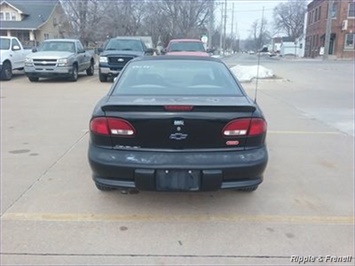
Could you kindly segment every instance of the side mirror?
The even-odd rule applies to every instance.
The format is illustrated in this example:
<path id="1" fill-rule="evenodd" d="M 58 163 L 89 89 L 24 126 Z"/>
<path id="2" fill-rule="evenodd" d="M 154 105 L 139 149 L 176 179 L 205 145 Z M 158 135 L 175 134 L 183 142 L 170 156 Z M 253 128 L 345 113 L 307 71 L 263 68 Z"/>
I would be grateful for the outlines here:
<path id="1" fill-rule="evenodd" d="M 104 49 L 102 48 L 97 48 L 97 50 L 98 54 L 102 53 Z"/>
<path id="2" fill-rule="evenodd" d="M 33 54 L 34 53 L 38 51 L 36 47 L 35 47 L 33 48 L 32 49 Z"/>
<path id="3" fill-rule="evenodd" d="M 209 48 L 205 51 L 208 53 L 214 53 L 215 51 L 215 49 L 213 48 Z"/>
<path id="4" fill-rule="evenodd" d="M 12 48 L 13 51 L 16 51 L 21 49 L 18 45 L 14 45 Z"/>
<path id="5" fill-rule="evenodd" d="M 164 48 L 161 50 L 161 54 L 164 54 L 162 55 L 166 54 L 167 50 L 168 49 Z"/>
<path id="6" fill-rule="evenodd" d="M 149 55 L 153 55 L 155 51 L 155 49 L 153 48 L 148 48 L 145 50 L 145 54 Z"/>

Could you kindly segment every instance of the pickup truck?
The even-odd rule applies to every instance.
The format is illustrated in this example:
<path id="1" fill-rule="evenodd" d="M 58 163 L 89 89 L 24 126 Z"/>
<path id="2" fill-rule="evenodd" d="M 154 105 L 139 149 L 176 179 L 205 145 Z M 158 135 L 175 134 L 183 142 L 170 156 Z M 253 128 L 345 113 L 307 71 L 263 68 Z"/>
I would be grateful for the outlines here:
<path id="1" fill-rule="evenodd" d="M 35 82 L 42 78 L 65 77 L 72 81 L 77 81 L 79 72 L 86 71 L 87 75 L 91 76 L 94 75 L 94 68 L 95 64 L 94 57 L 94 53 L 90 53 L 85 50 L 79 40 L 75 39 L 48 39 L 41 44 L 38 49 L 34 49 L 32 53 L 26 57 L 25 64 L 25 72 L 28 78 L 31 82 Z"/>
<path id="2" fill-rule="evenodd" d="M 1 36 L 0 41 L 0 74 L 2 80 L 10 80 L 13 74 L 13 70 L 23 70 L 25 63 L 25 59 L 28 54 L 31 53 L 31 49 L 24 49 L 20 41 L 15 37 L 5 36 Z"/>
<path id="3" fill-rule="evenodd" d="M 136 57 L 140 57 L 146 55 L 153 55 L 155 51 L 153 48 L 147 48 L 143 40 L 139 37 L 117 37 L 109 39 L 105 44 L 104 47 L 98 50 L 100 54 L 99 65 L 99 80 L 102 82 L 106 82 L 109 77 L 113 78 L 118 75 L 123 68 L 127 63 L 129 61 Z"/>

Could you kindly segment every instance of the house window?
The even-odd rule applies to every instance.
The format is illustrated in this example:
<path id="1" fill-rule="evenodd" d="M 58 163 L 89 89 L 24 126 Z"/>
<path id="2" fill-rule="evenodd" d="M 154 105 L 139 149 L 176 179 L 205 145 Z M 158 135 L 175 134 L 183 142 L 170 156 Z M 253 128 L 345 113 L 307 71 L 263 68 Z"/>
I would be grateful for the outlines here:
<path id="1" fill-rule="evenodd" d="M 49 34 L 48 33 L 44 33 L 44 39 L 46 39 L 44 40 L 49 39 Z"/>
<path id="2" fill-rule="evenodd" d="M 345 37 L 345 47 L 343 48 L 348 49 L 354 49 L 354 42 L 355 34 L 353 33 L 351 34 L 346 34 Z"/>
<path id="3" fill-rule="evenodd" d="M 320 5 L 318 12 L 318 20 L 322 19 L 321 18 L 321 7 Z"/>
<path id="4" fill-rule="evenodd" d="M 338 7 L 337 3 L 333 3 L 332 10 L 332 18 L 336 18 L 337 16 L 337 7 Z"/>
<path id="5" fill-rule="evenodd" d="M 5 19 L 5 21 L 16 20 L 16 13 L 14 12 L 0 12 L 0 20 L 4 21 Z"/>
<path id="6" fill-rule="evenodd" d="M 316 7 L 315 12 L 314 22 L 316 22 L 318 17 L 318 7 L 317 9 Z"/>
<path id="7" fill-rule="evenodd" d="M 308 25 L 312 24 L 311 23 L 311 12 L 309 12 L 308 15 L 307 20 L 308 18 Z"/>
<path id="8" fill-rule="evenodd" d="M 355 16 L 355 3 L 353 2 L 351 3 L 349 3 L 348 6 L 348 18 L 354 18 Z"/>

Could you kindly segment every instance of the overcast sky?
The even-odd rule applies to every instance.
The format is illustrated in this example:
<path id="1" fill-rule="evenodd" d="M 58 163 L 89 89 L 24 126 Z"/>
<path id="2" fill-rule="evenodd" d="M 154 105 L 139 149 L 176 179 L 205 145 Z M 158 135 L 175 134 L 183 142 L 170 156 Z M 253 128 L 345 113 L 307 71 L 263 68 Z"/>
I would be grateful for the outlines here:
<path id="1" fill-rule="evenodd" d="M 264 17 L 268 22 L 268 26 L 271 27 L 273 20 L 273 9 L 279 4 L 283 2 L 288 2 L 285 0 L 227 0 L 227 26 L 226 31 L 229 35 L 231 32 L 233 3 L 234 5 L 234 34 L 238 33 L 241 39 L 246 39 L 250 35 L 250 31 L 252 23 L 257 19 L 261 20 L 262 14 L 262 10 L 264 6 Z M 221 13 L 220 8 L 223 6 L 220 4 L 225 2 L 222 0 L 216 0 L 215 2 L 218 6 L 215 12 L 215 27 L 218 27 L 220 25 L 221 17 Z"/>

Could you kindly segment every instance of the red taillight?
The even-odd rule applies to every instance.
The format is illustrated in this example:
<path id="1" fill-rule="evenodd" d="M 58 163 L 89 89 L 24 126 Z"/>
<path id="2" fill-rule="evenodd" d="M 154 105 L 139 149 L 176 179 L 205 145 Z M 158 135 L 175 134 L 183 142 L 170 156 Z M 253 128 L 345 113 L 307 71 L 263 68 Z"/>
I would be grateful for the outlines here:
<path id="1" fill-rule="evenodd" d="M 259 135 L 265 133 L 267 130 L 267 125 L 265 120 L 257 118 L 253 118 L 252 120 L 251 118 L 251 125 L 249 131 L 249 135 L 252 136 Z"/>
<path id="2" fill-rule="evenodd" d="M 265 133 L 266 131 L 266 124 L 265 120 L 258 118 L 245 118 L 241 119 L 237 119 L 230 122 L 225 126 L 222 132 L 224 136 L 228 137 L 229 136 L 253 136 Z"/>
<path id="3" fill-rule="evenodd" d="M 99 117 L 91 120 L 90 125 L 90 129 L 93 133 L 103 135 L 109 135 L 109 131 L 107 123 L 107 119 L 104 117 Z"/>
<path id="4" fill-rule="evenodd" d="M 99 117 L 93 119 L 90 124 L 90 129 L 93 133 L 103 135 L 130 136 L 134 136 L 135 132 L 134 127 L 128 122 L 122 119 L 115 118 L 111 118 Z"/>
<path id="5" fill-rule="evenodd" d="M 110 131 L 111 134 L 114 135 L 129 136 L 133 136 L 135 133 L 135 131 L 132 125 L 128 122 L 124 120 L 120 119 L 112 118 L 108 118 L 108 124 Z"/>
<path id="6" fill-rule="evenodd" d="M 164 106 L 165 110 L 168 111 L 191 111 L 193 108 L 193 106 L 187 105 L 168 105 Z"/>

